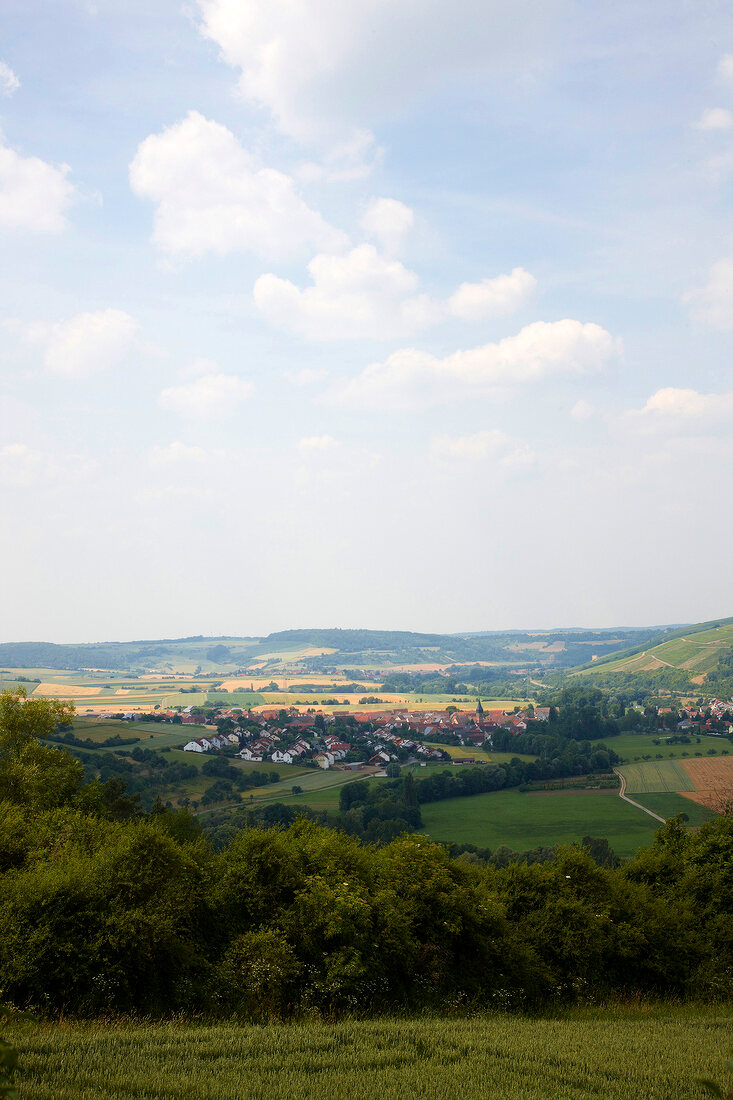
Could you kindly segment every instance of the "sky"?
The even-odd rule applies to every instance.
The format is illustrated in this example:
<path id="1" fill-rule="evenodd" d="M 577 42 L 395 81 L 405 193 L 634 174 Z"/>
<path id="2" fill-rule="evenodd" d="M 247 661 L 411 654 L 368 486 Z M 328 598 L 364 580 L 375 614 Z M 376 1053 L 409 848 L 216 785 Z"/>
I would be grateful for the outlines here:
<path id="1" fill-rule="evenodd" d="M 733 8 L 711 0 L 450 0 L 4 0 L 0 12 L 0 360 L 1 640 L 85 641 L 199 635 L 251 635 L 308 626 L 464 631 L 694 622 L 733 614 L 733 377 Z"/>

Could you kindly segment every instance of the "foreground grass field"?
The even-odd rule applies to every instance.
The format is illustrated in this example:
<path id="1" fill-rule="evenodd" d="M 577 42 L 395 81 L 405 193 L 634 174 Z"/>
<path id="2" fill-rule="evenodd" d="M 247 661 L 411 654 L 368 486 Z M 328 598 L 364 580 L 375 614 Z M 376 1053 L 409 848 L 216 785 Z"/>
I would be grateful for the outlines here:
<path id="1" fill-rule="evenodd" d="M 620 856 L 630 856 L 641 846 L 651 843 L 658 824 L 641 810 L 618 798 L 616 791 L 583 793 L 556 791 L 548 794 L 527 794 L 512 789 L 427 804 L 421 807 L 425 830 L 433 840 L 472 844 L 493 849 L 504 845 L 521 852 L 535 847 L 580 841 L 586 835 L 607 838 L 613 850 Z"/>
<path id="2" fill-rule="evenodd" d="M 11 1034 L 20 1050 L 19 1094 L 22 1100 L 241 1100 L 411 1100 L 546 1100 L 691 1100 L 705 1095 L 695 1080 L 701 1076 L 723 1080 L 733 1018 L 722 1012 L 669 1008 L 579 1011 L 554 1019 L 531 1019 L 500 1014 L 463 1019 L 381 1019 L 359 1022 L 248 1026 L 227 1022 L 209 1026 L 179 1022 L 166 1024 L 26 1025 Z"/>

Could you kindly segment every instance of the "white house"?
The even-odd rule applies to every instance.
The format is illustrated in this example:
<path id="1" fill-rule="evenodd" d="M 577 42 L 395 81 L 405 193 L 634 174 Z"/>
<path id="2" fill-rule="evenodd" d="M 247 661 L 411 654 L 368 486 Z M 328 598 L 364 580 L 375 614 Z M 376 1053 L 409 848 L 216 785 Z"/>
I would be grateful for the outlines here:
<path id="1" fill-rule="evenodd" d="M 196 740 L 192 740 L 183 746 L 183 751 L 189 751 L 201 753 L 207 751 L 200 742 Z"/>

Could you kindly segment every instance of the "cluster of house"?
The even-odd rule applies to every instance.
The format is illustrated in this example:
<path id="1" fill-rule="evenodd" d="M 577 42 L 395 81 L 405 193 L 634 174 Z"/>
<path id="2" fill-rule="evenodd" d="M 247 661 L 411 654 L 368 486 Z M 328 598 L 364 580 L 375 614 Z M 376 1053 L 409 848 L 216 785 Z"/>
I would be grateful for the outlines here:
<path id="1" fill-rule="evenodd" d="M 716 698 L 702 708 L 694 707 L 683 708 L 675 712 L 669 707 L 657 707 L 657 716 L 669 727 L 669 717 L 676 713 L 677 717 L 676 728 L 678 732 L 715 732 L 712 728 L 714 724 L 719 731 L 721 722 L 728 724 L 728 732 L 733 734 L 733 703 Z"/>
<path id="2" fill-rule="evenodd" d="M 241 758 L 253 762 L 270 761 L 277 764 L 301 764 L 311 761 L 321 768 L 342 767 L 382 766 L 406 757 L 424 761 L 447 759 L 445 751 L 430 742 L 450 734 L 450 743 L 474 746 L 490 745 L 492 732 L 501 726 L 517 734 L 525 731 L 529 720 L 548 720 L 550 708 L 535 708 L 534 712 L 485 711 L 480 702 L 474 712 L 451 710 L 412 713 L 404 709 L 350 712 L 317 713 L 313 711 L 302 715 L 294 706 L 286 711 L 287 725 L 284 730 L 278 724 L 284 708 L 268 708 L 255 712 L 235 708 L 219 711 L 215 719 L 219 731 L 192 740 L 184 745 L 184 751 L 201 753 L 236 747 Z M 346 725 L 340 724 L 341 736 L 328 732 L 328 727 L 347 717 L 354 721 L 353 738 L 363 752 L 372 754 L 365 760 L 347 762 L 346 757 L 354 746 L 344 739 Z M 247 732 L 237 730 L 222 732 L 228 718 L 231 723 L 247 723 Z M 185 724 L 194 724 L 190 715 L 183 718 Z"/>

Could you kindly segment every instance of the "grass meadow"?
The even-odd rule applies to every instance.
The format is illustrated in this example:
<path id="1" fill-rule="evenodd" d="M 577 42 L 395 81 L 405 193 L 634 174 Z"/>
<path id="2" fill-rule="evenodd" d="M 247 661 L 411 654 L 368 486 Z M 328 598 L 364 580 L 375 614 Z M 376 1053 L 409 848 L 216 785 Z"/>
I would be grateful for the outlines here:
<path id="1" fill-rule="evenodd" d="M 649 815 L 620 799 L 616 791 L 525 793 L 513 789 L 430 803 L 421 807 L 424 829 L 433 840 L 471 843 L 494 850 L 502 844 L 520 852 L 534 847 L 579 841 L 586 835 L 607 838 L 613 850 L 620 856 L 630 856 L 641 846 L 651 842 L 658 825 Z"/>
<path id="2" fill-rule="evenodd" d="M 684 756 L 693 757 L 697 751 L 705 755 L 711 749 L 715 749 L 717 754 L 727 750 L 733 755 L 733 747 L 726 738 L 717 736 L 701 736 L 699 745 L 694 735 L 688 744 L 671 744 L 664 741 L 665 734 L 623 733 L 616 736 L 602 739 L 607 746 L 613 749 L 626 764 L 642 760 L 646 755 L 654 759 L 659 755 L 664 759 L 679 759 Z M 656 739 L 660 744 L 653 744 Z"/>
<path id="3" fill-rule="evenodd" d="M 715 816 L 714 811 L 705 806 L 695 802 L 681 794 L 675 793 L 652 792 L 633 796 L 640 804 L 667 819 L 682 813 L 687 814 L 689 826 L 698 827 Z"/>
<path id="4" fill-rule="evenodd" d="M 696 1100 L 706 1095 L 696 1081 L 703 1076 L 723 1081 L 733 1018 L 725 1011 L 656 1006 L 577 1010 L 555 1018 L 530 1018 L 496 1013 L 464 1018 L 393 1019 L 258 1025 L 183 1023 L 75 1023 L 15 1025 L 10 1035 L 21 1053 L 17 1081 L 21 1100 L 244 1100 L 413 1100 Z"/>

